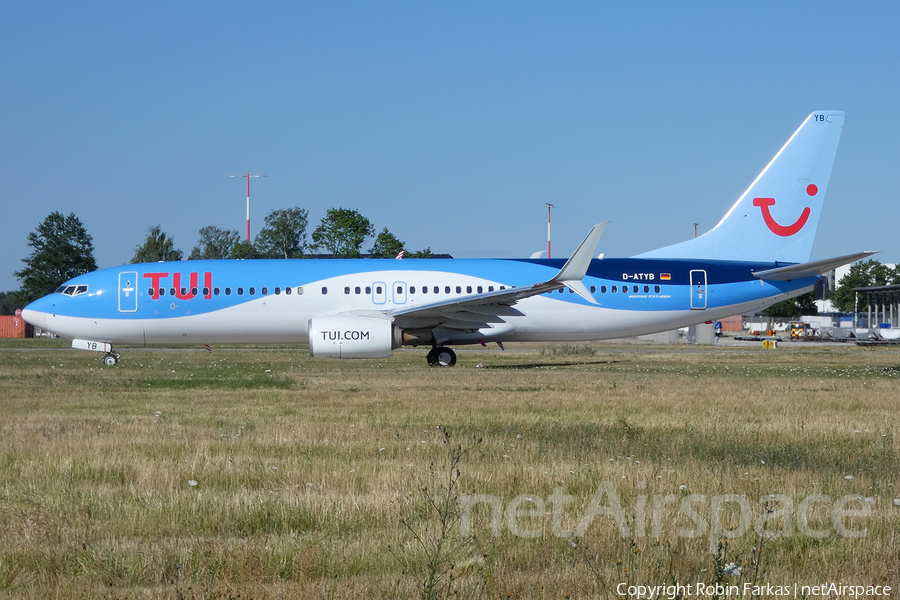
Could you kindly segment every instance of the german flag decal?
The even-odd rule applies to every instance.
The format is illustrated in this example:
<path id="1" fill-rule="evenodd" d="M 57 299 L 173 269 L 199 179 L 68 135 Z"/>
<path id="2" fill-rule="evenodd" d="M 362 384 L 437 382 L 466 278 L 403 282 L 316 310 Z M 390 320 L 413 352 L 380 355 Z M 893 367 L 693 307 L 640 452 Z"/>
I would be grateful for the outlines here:
<path id="1" fill-rule="evenodd" d="M 660 278 L 660 279 L 664 281 L 668 281 L 671 280 L 671 274 L 669 273 L 661 273 Z"/>

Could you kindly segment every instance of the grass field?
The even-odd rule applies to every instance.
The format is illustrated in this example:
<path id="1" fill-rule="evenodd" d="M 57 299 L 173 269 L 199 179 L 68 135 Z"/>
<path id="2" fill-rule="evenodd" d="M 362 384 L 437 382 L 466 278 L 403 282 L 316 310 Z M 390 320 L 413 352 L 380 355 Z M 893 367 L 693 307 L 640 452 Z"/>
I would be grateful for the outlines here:
<path id="1" fill-rule="evenodd" d="M 616 345 L 515 347 L 506 352 L 462 352 L 454 369 L 428 369 L 422 352 L 402 351 L 383 361 L 312 361 L 304 349 L 126 350 L 118 367 L 103 367 L 95 354 L 24 341 L 0 349 L 0 595 L 13 598 L 419 598 L 614 598 L 619 585 L 720 583 L 730 585 L 888 585 L 900 588 L 900 450 L 897 427 L 900 374 L 897 349 L 837 347 L 779 349 Z"/>

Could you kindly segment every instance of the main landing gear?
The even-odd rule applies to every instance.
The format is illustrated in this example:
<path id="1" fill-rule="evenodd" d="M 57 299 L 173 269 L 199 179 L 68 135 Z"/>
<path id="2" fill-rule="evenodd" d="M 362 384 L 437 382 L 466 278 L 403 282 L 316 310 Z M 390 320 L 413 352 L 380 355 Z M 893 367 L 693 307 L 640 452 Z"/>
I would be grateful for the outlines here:
<path id="1" fill-rule="evenodd" d="M 427 362 L 430 367 L 451 367 L 455 365 L 457 361 L 456 353 L 451 348 L 440 346 L 436 346 L 431 349 L 427 356 Z"/>
<path id="2" fill-rule="evenodd" d="M 117 365 L 119 358 L 119 354 L 113 351 L 109 351 L 102 359 L 104 366 L 113 366 Z"/>

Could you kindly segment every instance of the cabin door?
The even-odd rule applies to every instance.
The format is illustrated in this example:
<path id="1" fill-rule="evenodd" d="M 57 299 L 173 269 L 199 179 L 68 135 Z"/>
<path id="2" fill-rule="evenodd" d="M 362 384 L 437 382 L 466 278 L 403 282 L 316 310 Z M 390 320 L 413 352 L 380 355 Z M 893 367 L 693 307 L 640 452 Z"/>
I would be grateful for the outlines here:
<path id="1" fill-rule="evenodd" d="M 705 270 L 690 270 L 691 300 L 690 308 L 693 310 L 703 310 L 707 308 L 707 298 L 708 294 L 707 283 L 707 274 Z"/>
<path id="2" fill-rule="evenodd" d="M 137 272 L 131 271 L 127 271 L 119 273 L 118 286 L 118 312 L 136 312 L 138 308 L 137 276 Z"/>

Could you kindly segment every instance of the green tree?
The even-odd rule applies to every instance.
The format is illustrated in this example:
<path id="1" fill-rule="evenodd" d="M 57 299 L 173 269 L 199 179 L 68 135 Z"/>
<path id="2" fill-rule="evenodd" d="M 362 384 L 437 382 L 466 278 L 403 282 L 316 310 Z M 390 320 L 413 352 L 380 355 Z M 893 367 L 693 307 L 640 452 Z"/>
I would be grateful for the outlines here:
<path id="1" fill-rule="evenodd" d="M 64 217 L 60 212 L 53 212 L 32 232 L 28 234 L 28 244 L 33 250 L 29 256 L 23 260 L 25 268 L 13 274 L 23 283 L 19 293 L 19 301 L 24 305 L 54 291 L 64 282 L 76 276 L 96 270 L 97 266 L 93 254 L 92 238 L 86 231 L 80 220 L 72 213 Z"/>
<path id="2" fill-rule="evenodd" d="M 373 258 L 395 258 L 403 250 L 404 243 L 391 233 L 385 227 L 378 235 L 374 245 L 369 252 Z"/>
<path id="3" fill-rule="evenodd" d="M 355 210 L 339 208 L 328 210 L 326 214 L 312 235 L 312 248 L 317 250 L 324 249 L 336 257 L 349 258 L 355 258 L 360 256 L 360 251 L 366 239 L 374 235 L 374 228 L 368 219 Z"/>
<path id="4" fill-rule="evenodd" d="M 236 230 L 224 230 L 214 226 L 208 226 L 199 230 L 199 240 L 198 245 L 194 247 L 189 257 L 189 260 L 209 259 L 223 259 L 228 258 L 235 244 L 240 241 L 240 233 Z"/>
<path id="5" fill-rule="evenodd" d="M 251 243 L 244 240 L 241 240 L 233 246 L 228 257 L 230 259 L 255 259 L 260 258 L 259 252 L 256 249 Z"/>
<path id="6" fill-rule="evenodd" d="M 0 315 L 14 315 L 16 310 L 24 307 L 24 303 L 20 302 L 20 295 L 18 291 L 13 291 L 9 292 L 0 292 Z"/>
<path id="7" fill-rule="evenodd" d="M 407 258 L 432 258 L 433 254 L 429 246 L 422 250 L 406 253 L 405 256 Z"/>
<path id="8" fill-rule="evenodd" d="M 136 247 L 134 256 L 131 261 L 132 264 L 141 263 L 147 263 L 165 261 L 180 261 L 183 257 L 182 251 L 174 249 L 174 240 L 170 238 L 162 231 L 160 225 L 149 228 L 147 236 L 143 245 Z"/>
<path id="9" fill-rule="evenodd" d="M 260 256 L 267 258 L 301 258 L 307 249 L 306 234 L 308 223 L 308 211 L 295 206 L 295 208 L 271 211 L 265 219 L 265 226 L 255 238 L 255 247 Z"/>
<path id="10" fill-rule="evenodd" d="M 818 308 L 815 303 L 815 292 L 811 292 L 774 304 L 767 308 L 764 312 L 767 316 L 774 317 L 781 317 L 795 319 L 801 316 L 814 315 L 818 315 Z"/>
<path id="11" fill-rule="evenodd" d="M 854 263 L 847 274 L 841 278 L 833 295 L 833 302 L 842 312 L 864 311 L 866 306 L 865 294 L 858 294 L 858 305 L 854 309 L 854 302 L 857 295 L 853 292 L 853 288 L 888 285 L 900 282 L 900 269 L 887 267 L 878 261 L 873 259 Z"/>

